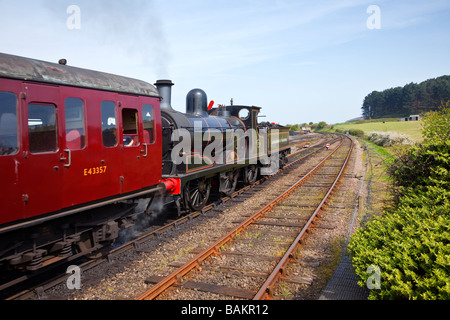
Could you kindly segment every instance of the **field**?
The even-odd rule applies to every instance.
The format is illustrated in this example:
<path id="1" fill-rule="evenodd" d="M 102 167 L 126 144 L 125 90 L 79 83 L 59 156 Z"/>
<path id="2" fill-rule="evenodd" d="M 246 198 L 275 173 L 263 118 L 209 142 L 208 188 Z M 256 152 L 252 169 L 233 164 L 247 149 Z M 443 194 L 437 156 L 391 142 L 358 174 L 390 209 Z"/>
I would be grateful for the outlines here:
<path id="1" fill-rule="evenodd" d="M 382 132 L 393 131 L 402 134 L 408 135 L 410 139 L 417 142 L 421 142 L 423 139 L 421 132 L 422 125 L 422 121 L 410 121 L 406 122 L 394 121 L 381 121 L 375 122 L 371 121 L 360 123 L 353 122 L 336 124 L 334 126 L 335 129 L 347 130 L 352 129 L 357 129 L 362 130 L 366 134 L 373 131 Z"/>

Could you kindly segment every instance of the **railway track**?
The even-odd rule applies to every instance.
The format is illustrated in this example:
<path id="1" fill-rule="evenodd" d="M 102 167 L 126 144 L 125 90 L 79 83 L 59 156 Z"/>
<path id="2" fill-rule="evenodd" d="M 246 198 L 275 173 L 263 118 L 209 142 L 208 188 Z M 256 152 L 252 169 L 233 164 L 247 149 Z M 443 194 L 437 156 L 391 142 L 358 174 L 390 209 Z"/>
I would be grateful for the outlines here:
<path id="1" fill-rule="evenodd" d="M 296 249 L 301 243 L 310 228 L 314 227 L 314 222 L 342 175 L 352 151 L 353 143 L 350 138 L 342 138 L 341 142 L 335 142 L 332 146 L 332 151 L 317 165 L 307 172 L 300 174 L 291 174 L 296 180 L 287 186 L 281 185 L 277 196 L 261 208 L 242 221 L 237 221 L 235 228 L 206 248 L 196 248 L 190 251 L 196 256 L 184 263 L 171 265 L 178 268 L 167 276 L 152 276 L 145 281 L 151 287 L 136 298 L 142 300 L 159 298 L 164 299 L 176 299 L 180 289 L 211 293 L 220 297 L 230 297 L 244 299 L 265 299 L 271 297 L 278 280 L 285 276 L 286 265 L 294 258 Z M 197 299 L 195 295 L 190 299 Z"/>
<path id="2" fill-rule="evenodd" d="M 133 240 L 122 245 L 114 249 L 102 258 L 84 261 L 77 265 L 83 273 L 99 265 L 109 261 L 110 262 L 120 255 L 130 250 L 140 251 L 144 243 L 154 238 L 159 236 L 166 231 L 177 227 L 184 223 L 213 210 L 220 210 L 217 205 L 235 201 L 241 195 L 247 193 L 247 196 L 253 192 L 260 187 L 264 187 L 262 184 L 270 178 L 264 177 L 251 186 L 247 186 L 240 189 L 235 192 L 229 197 L 223 197 L 217 201 L 208 205 L 201 211 L 193 212 L 175 220 L 166 222 L 163 226 L 153 227 L 143 232 Z M 23 299 L 46 298 L 45 290 L 46 291 L 54 287 L 67 281 L 68 276 L 63 270 L 61 275 L 47 277 L 48 279 L 38 284 L 7 297 L 7 299 Z M 290 160 L 285 169 L 288 169 L 292 167 L 315 154 L 319 151 L 323 149 L 325 144 L 324 139 L 319 139 L 307 149 L 300 148 L 295 152 L 289 156 Z M 7 288 L 9 284 L 4 284 L 3 287 Z M 16 280 L 11 283 L 16 284 Z"/>

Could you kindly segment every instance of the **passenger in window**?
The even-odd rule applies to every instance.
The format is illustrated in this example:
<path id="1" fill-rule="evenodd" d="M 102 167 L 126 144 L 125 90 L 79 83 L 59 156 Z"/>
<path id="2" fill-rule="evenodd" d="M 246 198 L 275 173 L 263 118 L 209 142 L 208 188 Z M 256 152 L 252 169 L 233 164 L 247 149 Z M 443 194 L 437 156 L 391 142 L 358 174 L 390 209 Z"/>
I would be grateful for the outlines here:
<path id="1" fill-rule="evenodd" d="M 123 137 L 123 142 L 124 146 L 129 147 L 135 146 L 139 145 L 138 130 L 138 113 L 136 109 L 124 108 L 122 111 L 122 115 Z"/>
<path id="2" fill-rule="evenodd" d="M 123 139 L 124 146 L 130 147 L 133 146 L 137 146 L 139 144 L 139 140 L 137 135 L 132 135 L 128 136 L 124 136 Z"/>

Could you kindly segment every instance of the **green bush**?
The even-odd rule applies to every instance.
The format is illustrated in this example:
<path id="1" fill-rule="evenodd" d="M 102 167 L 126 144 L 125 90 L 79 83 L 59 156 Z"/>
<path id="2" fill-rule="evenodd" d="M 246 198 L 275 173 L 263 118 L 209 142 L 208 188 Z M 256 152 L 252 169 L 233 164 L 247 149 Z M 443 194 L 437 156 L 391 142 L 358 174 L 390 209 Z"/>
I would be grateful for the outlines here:
<path id="1" fill-rule="evenodd" d="M 388 172 L 393 179 L 393 183 L 397 190 L 396 192 L 397 196 L 402 196 L 404 187 L 414 188 L 420 190 L 429 185 L 435 185 L 448 188 L 450 187 L 450 141 L 436 141 L 438 142 L 428 143 L 412 147 L 403 154 L 399 155 L 388 168 Z"/>
<path id="2" fill-rule="evenodd" d="M 360 279 L 359 284 L 364 286 L 371 275 L 365 272 L 370 265 L 379 266 L 381 274 L 381 288 L 371 290 L 369 299 L 450 299 L 450 143 L 449 139 L 450 125 L 450 113 L 447 108 L 428 115 L 424 121 L 424 133 L 425 139 L 422 145 L 412 147 L 390 164 L 388 170 L 393 180 L 395 187 L 397 207 L 389 211 L 385 210 L 383 214 L 372 219 L 365 227 L 361 228 L 353 235 L 349 244 L 349 250 L 356 273 Z"/>
<path id="3" fill-rule="evenodd" d="M 449 202 L 450 192 L 446 189 L 431 186 L 421 194 L 411 192 L 402 197 L 397 210 L 375 218 L 367 224 L 365 228 L 361 228 L 352 236 L 349 246 L 355 271 L 360 279 L 359 284 L 364 287 L 370 275 L 366 271 L 370 265 L 379 266 L 381 273 L 381 288 L 370 291 L 369 299 L 450 299 L 450 206 Z"/>
<path id="4" fill-rule="evenodd" d="M 349 132 L 349 134 L 360 138 L 364 138 L 364 131 L 359 129 L 351 129 L 347 131 Z"/>

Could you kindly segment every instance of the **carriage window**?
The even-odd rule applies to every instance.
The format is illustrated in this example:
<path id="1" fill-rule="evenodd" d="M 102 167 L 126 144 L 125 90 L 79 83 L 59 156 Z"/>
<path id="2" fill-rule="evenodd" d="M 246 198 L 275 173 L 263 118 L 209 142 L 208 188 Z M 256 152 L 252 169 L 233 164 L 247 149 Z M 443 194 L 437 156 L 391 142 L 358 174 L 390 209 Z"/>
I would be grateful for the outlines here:
<path id="1" fill-rule="evenodd" d="M 84 108 L 84 104 L 82 99 L 78 98 L 70 98 L 65 99 L 65 118 L 66 140 L 66 148 L 73 150 L 79 150 L 85 148 L 85 131 Z"/>
<path id="2" fill-rule="evenodd" d="M 123 139 L 123 144 L 128 147 L 135 146 L 139 145 L 138 128 L 138 113 L 136 109 L 123 109 L 122 112 Z"/>
<path id="3" fill-rule="evenodd" d="M 149 144 L 154 143 L 154 113 L 153 108 L 151 105 L 145 104 L 143 106 L 143 117 L 144 137 L 144 143 L 145 143 Z"/>
<path id="4" fill-rule="evenodd" d="M 117 146 L 117 134 L 116 111 L 116 106 L 114 102 L 110 101 L 103 101 L 101 104 L 102 135 L 103 143 L 105 147 L 113 147 Z"/>
<path id="5" fill-rule="evenodd" d="M 53 152 L 58 150 L 57 138 L 56 105 L 33 103 L 28 105 L 28 119 L 29 141 L 29 149 L 31 153 Z"/>
<path id="6" fill-rule="evenodd" d="M 16 98 L 15 94 L 8 92 L 0 92 L 0 156 L 11 155 L 18 153 L 18 136 L 17 115 Z"/>

